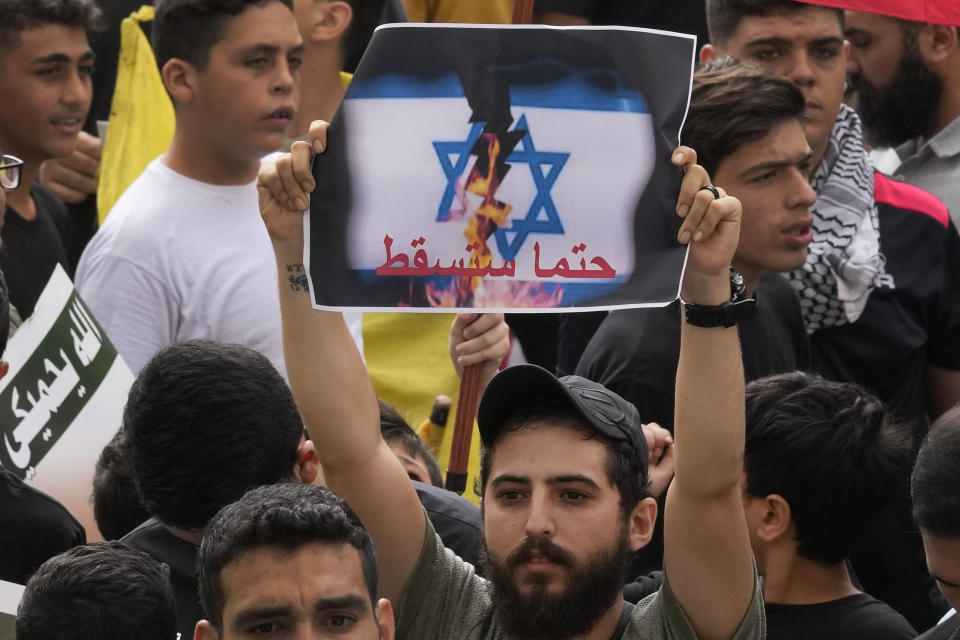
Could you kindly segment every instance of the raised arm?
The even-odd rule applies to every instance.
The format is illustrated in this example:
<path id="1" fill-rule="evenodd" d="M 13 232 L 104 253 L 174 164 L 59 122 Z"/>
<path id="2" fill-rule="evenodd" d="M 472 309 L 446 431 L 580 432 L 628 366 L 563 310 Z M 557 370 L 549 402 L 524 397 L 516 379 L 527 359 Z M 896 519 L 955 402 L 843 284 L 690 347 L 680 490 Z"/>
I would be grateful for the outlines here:
<path id="1" fill-rule="evenodd" d="M 308 290 L 303 284 L 303 211 L 308 205 L 307 193 L 315 187 L 310 168 L 312 152 L 308 143 L 295 143 L 289 156 L 279 158 L 275 166 L 264 165 L 257 180 L 260 208 L 275 250 L 279 280 L 284 352 L 290 384 L 304 423 L 314 443 L 328 485 L 355 510 L 371 534 L 377 551 L 381 594 L 396 603 L 421 551 L 425 530 L 422 507 L 402 465 L 380 437 L 378 401 L 364 365 L 340 313 L 313 310 Z"/>
<path id="2" fill-rule="evenodd" d="M 315 187 L 310 168 L 313 151 L 308 143 L 295 143 L 289 156 L 281 157 L 274 166 L 264 165 L 258 180 L 260 209 L 272 241 L 277 259 L 285 359 L 291 387 L 304 423 L 316 447 L 328 486 L 348 501 L 372 535 L 378 556 L 381 594 L 397 604 L 422 549 L 425 531 L 423 510 L 404 469 L 380 435 L 379 410 L 374 390 L 341 314 L 313 309 L 308 291 L 299 276 L 305 276 L 303 265 L 303 210 L 307 207 L 308 195 Z M 453 327 L 457 337 L 451 340 L 451 350 L 458 366 L 498 361 L 506 350 L 508 333 L 501 316 L 459 317 Z M 316 124 L 311 127 L 312 148 L 322 152 L 327 125 Z M 485 383 L 497 367 L 486 363 L 483 370 L 493 369 L 481 382 Z"/>
<path id="3" fill-rule="evenodd" d="M 676 380 L 675 421 L 675 477 L 667 495 L 665 510 L 665 570 L 668 581 L 701 640 L 732 638 L 747 610 L 754 592 L 753 563 L 738 482 L 742 471 L 744 443 L 744 378 L 737 328 L 699 328 L 682 320 L 681 348 Z M 678 203 L 678 212 L 685 220 L 678 235 L 681 242 L 692 240 L 681 294 L 686 302 L 717 306 L 731 299 L 729 267 L 738 242 L 741 210 L 738 200 L 727 196 L 716 200 L 711 192 L 699 190 L 711 182 L 692 150 L 681 148 L 682 158 L 673 161 L 687 169 Z"/>

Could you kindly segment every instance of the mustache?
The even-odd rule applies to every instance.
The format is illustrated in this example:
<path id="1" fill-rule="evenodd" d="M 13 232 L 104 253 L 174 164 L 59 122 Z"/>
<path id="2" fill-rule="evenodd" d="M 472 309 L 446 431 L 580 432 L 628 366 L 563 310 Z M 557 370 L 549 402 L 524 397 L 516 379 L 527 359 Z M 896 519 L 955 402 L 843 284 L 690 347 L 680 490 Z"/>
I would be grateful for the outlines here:
<path id="1" fill-rule="evenodd" d="M 532 561 L 532 552 L 537 552 L 540 557 L 561 566 L 571 567 L 575 565 L 575 558 L 571 552 L 545 538 L 528 538 L 524 539 L 522 543 L 509 554 L 506 560 L 506 565 L 511 569 L 528 562 Z"/>

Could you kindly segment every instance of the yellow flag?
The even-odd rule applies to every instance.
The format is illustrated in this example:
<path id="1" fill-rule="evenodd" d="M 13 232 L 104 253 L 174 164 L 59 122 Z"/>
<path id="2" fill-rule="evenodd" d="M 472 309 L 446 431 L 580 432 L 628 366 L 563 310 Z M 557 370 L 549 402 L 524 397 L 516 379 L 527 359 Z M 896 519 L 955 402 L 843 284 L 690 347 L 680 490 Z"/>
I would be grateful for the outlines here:
<path id="1" fill-rule="evenodd" d="M 175 121 L 172 103 L 165 89 L 150 45 L 139 24 L 154 18 L 154 6 L 143 6 L 123 21 L 121 27 L 121 46 L 116 85 L 112 101 L 109 123 L 103 149 L 97 198 L 99 221 L 101 225 L 118 198 L 143 171 L 149 163 L 165 151 L 173 138 Z"/>
<path id="2" fill-rule="evenodd" d="M 446 472 L 453 436 L 459 382 L 448 354 L 449 331 L 455 314 L 415 313 L 364 313 L 362 326 L 365 358 L 368 372 L 378 396 L 394 405 L 410 424 L 419 425 L 430 413 L 435 397 L 442 394 L 454 399 L 438 460 L 442 470 Z M 474 424 L 465 498 L 479 502 L 473 488 L 479 465 L 479 434 Z"/>

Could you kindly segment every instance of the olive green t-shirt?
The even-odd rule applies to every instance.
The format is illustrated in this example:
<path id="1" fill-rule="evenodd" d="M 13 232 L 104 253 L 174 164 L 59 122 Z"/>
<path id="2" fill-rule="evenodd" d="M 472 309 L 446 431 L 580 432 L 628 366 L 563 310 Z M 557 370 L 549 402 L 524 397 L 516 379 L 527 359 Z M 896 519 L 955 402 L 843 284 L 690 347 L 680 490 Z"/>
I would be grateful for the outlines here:
<path id="1" fill-rule="evenodd" d="M 473 566 L 465 562 L 443 546 L 430 521 L 426 518 L 426 535 L 421 555 L 404 591 L 398 613 L 397 640 L 509 640 L 493 613 L 489 583 L 475 574 Z M 680 604 L 672 592 L 666 578 L 660 590 L 644 599 L 634 607 L 630 620 L 622 640 L 696 640 L 696 636 Z M 765 636 L 765 621 L 760 581 L 755 576 L 755 592 L 747 612 L 733 640 L 762 640 Z"/>

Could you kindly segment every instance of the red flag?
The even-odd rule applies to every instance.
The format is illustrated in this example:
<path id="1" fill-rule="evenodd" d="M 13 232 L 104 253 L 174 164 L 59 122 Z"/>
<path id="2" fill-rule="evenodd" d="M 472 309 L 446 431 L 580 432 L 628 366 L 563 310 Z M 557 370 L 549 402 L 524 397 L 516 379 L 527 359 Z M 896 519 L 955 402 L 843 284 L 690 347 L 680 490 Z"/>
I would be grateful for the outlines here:
<path id="1" fill-rule="evenodd" d="M 810 4 L 879 14 L 901 19 L 924 23 L 954 26 L 960 26 L 960 1 L 956 0 L 801 0 L 806 4 Z"/>

